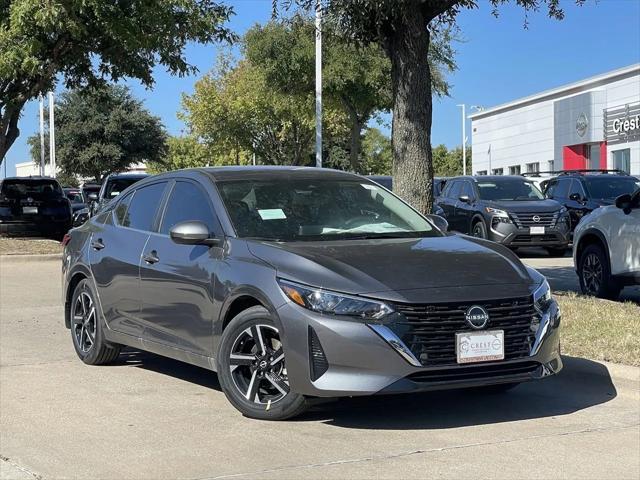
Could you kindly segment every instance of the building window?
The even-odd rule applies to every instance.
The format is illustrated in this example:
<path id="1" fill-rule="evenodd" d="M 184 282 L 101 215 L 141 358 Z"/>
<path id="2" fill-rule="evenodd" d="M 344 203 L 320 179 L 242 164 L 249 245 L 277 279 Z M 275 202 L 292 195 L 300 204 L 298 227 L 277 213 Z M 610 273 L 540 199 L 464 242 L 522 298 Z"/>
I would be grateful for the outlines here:
<path id="1" fill-rule="evenodd" d="M 481 175 L 487 175 L 487 171 L 485 170 L 481 171 L 479 171 L 478 170 L 477 175 L 483 176 Z"/>
<path id="2" fill-rule="evenodd" d="M 520 175 L 521 173 L 521 169 L 520 165 L 516 165 L 514 166 L 510 166 L 509 169 L 509 174 L 512 175 Z"/>
<path id="3" fill-rule="evenodd" d="M 625 149 L 612 151 L 612 169 L 618 169 L 630 174 L 630 149 L 629 148 Z"/>
<path id="4" fill-rule="evenodd" d="M 530 163 L 526 164 L 526 172 L 529 173 L 536 173 L 540 171 L 539 166 L 539 162 L 533 162 L 535 163 Z"/>
<path id="5" fill-rule="evenodd" d="M 554 160 L 549 160 L 547 163 L 548 166 L 547 167 L 548 171 L 555 171 L 555 164 Z"/>
<path id="6" fill-rule="evenodd" d="M 502 168 L 495 168 L 497 169 L 493 169 L 492 172 L 493 175 L 503 175 L 504 169 Z"/>

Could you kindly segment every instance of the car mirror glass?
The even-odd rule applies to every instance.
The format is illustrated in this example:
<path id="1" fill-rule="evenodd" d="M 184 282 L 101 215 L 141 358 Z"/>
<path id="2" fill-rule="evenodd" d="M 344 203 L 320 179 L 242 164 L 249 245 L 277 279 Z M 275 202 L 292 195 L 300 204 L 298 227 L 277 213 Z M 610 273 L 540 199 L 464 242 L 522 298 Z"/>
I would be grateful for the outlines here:
<path id="1" fill-rule="evenodd" d="M 459 200 L 465 203 L 470 203 L 470 197 L 467 195 L 461 195 L 460 197 L 459 195 Z"/>
<path id="2" fill-rule="evenodd" d="M 438 229 L 444 232 L 448 231 L 449 225 L 447 220 L 443 217 L 439 215 L 435 214 L 430 214 L 426 216 L 434 223 L 434 224 Z"/>
<path id="3" fill-rule="evenodd" d="M 198 221 L 186 221 L 174 225 L 170 230 L 170 237 L 175 243 L 185 245 L 207 245 L 211 246 L 218 245 L 221 241 L 218 239 L 210 236 L 209 228 L 202 222 Z"/>

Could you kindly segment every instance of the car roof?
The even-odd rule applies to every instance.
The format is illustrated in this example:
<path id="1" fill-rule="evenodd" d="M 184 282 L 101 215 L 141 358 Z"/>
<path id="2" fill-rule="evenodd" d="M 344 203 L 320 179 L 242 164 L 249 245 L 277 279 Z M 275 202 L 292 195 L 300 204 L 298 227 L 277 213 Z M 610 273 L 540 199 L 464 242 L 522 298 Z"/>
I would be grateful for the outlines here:
<path id="1" fill-rule="evenodd" d="M 57 181 L 56 179 L 51 177 L 45 176 L 31 176 L 23 177 L 15 176 L 13 177 L 7 177 L 3 179 L 2 180 L 2 181 L 6 180 L 19 181 L 40 181 L 44 180 Z"/>
<path id="2" fill-rule="evenodd" d="M 468 175 L 466 176 L 459 176 L 448 179 L 448 181 L 457 180 L 469 180 L 477 182 L 480 181 L 518 181 L 516 180 L 525 181 L 531 181 L 526 177 L 519 175 L 480 175 L 472 176 Z"/>
<path id="3" fill-rule="evenodd" d="M 304 179 L 341 179 L 364 180 L 366 178 L 352 173 L 331 169 L 324 168 L 306 167 L 280 166 L 231 166 L 229 167 L 211 167 L 196 169 L 211 177 L 215 181 L 242 180 L 260 180 L 287 179 L 295 178 Z"/>
<path id="4" fill-rule="evenodd" d="M 125 173 L 120 173 L 110 174 L 108 178 L 108 179 L 129 178 L 138 178 L 140 179 L 148 177 L 150 175 L 143 173 L 135 173 L 123 172 Z"/>

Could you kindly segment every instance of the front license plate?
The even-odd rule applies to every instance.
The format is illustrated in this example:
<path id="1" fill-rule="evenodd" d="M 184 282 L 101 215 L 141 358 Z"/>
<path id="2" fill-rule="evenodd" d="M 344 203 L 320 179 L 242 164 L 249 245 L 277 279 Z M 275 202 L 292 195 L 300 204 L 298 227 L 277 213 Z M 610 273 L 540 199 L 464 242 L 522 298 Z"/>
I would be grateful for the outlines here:
<path id="1" fill-rule="evenodd" d="M 23 207 L 23 213 L 26 214 L 37 214 L 38 212 L 38 207 Z"/>
<path id="2" fill-rule="evenodd" d="M 456 334 L 456 345 L 457 363 L 469 363 L 491 361 L 504 359 L 504 331 L 500 330 L 490 331 L 466 332 Z"/>
<path id="3" fill-rule="evenodd" d="M 539 226 L 541 227 L 530 227 L 530 234 L 533 235 L 544 235 L 545 233 L 545 227 L 543 226 Z"/>

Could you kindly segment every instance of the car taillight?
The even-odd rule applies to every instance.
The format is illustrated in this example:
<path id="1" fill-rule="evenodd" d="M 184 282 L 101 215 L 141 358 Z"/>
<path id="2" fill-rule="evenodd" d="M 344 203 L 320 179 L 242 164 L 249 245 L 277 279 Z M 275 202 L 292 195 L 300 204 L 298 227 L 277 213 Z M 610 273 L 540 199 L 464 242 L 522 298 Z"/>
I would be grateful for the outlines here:
<path id="1" fill-rule="evenodd" d="M 71 239 L 71 235 L 67 233 L 68 234 L 64 234 L 62 241 L 62 246 L 64 247 L 69 243 Z"/>

